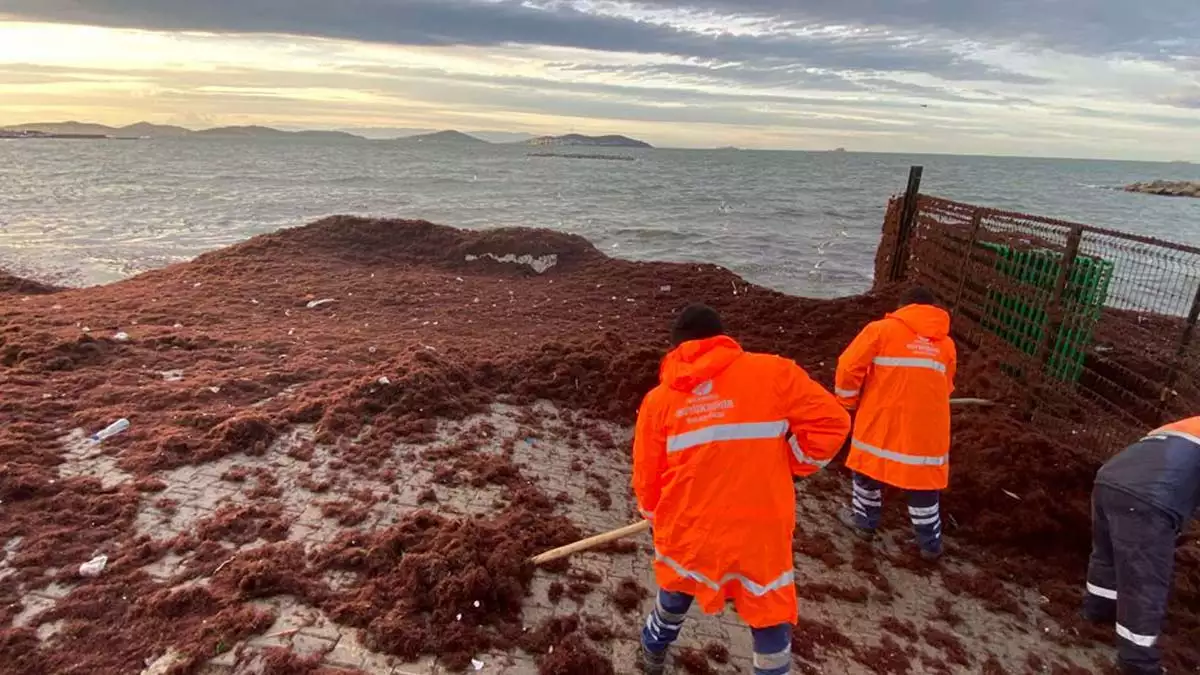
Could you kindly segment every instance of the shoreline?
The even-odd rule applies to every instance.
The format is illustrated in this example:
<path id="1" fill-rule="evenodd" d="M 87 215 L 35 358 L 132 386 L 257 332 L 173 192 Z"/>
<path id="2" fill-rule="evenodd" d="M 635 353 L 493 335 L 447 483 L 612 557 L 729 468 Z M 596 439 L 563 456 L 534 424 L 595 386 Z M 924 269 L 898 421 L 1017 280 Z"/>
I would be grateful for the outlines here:
<path id="1" fill-rule="evenodd" d="M 331 653 L 347 639 L 373 655 L 407 660 L 436 652 L 452 664 L 503 654 L 536 672 L 582 672 L 580 664 L 622 663 L 640 612 L 613 611 L 606 595 L 627 580 L 651 589 L 640 539 L 633 550 L 585 556 L 562 569 L 536 573 L 514 562 L 577 533 L 585 534 L 629 521 L 626 433 L 642 396 L 654 381 L 673 311 L 703 299 L 719 310 L 745 348 L 792 357 L 829 387 L 837 355 L 862 326 L 893 308 L 894 288 L 836 300 L 808 300 L 753 286 L 722 267 L 612 259 L 578 236 L 523 228 L 468 232 L 426 223 L 337 217 L 281 231 L 105 286 L 60 290 L 20 281 L 0 283 L 0 396 L 20 423 L 0 428 L 0 623 L 22 620 L 0 647 L 0 673 L 89 663 L 93 673 L 139 668 L 172 652 L 196 667 L 301 653 L 299 637 L 337 623 Z M 1025 425 L 1007 408 L 956 413 L 953 488 L 946 494 L 953 564 L 935 573 L 921 567 L 903 548 L 905 525 L 898 506 L 885 517 L 890 543 L 875 553 L 849 544 L 828 517 L 846 496 L 844 476 L 833 470 L 801 484 L 797 560 L 803 598 L 797 647 L 813 650 L 813 635 L 836 630 L 842 641 L 821 641 L 815 652 L 797 653 L 798 665 L 870 671 L 886 660 L 910 662 L 928 672 L 997 662 L 1013 673 L 1034 653 L 1047 664 L 1090 668 L 1109 655 L 1108 631 L 1090 631 L 1073 619 L 1089 538 L 1088 497 L 1095 465 L 1073 453 L 1069 433 Z M 1187 605 L 1200 599 L 1200 558 L 1186 558 L 1177 576 L 1174 631 L 1164 642 L 1176 668 L 1196 665 L 1197 625 Z M 959 395 L 985 398 L 1005 389 L 1004 377 L 982 353 L 962 354 Z M 929 627 L 959 633 L 940 647 L 882 628 L 883 615 L 904 613 L 915 635 Z M 284 640 L 266 637 L 285 630 L 297 612 L 277 598 L 289 594 L 320 617 Z M 124 416 L 133 425 L 100 447 L 80 446 L 78 433 L 93 432 Z M 936 582 L 932 597 L 959 606 L 958 625 L 921 606 L 921 585 Z M 120 650 L 54 639 L 86 628 L 108 642 L 126 641 Z M 79 579 L 76 567 L 103 550 L 110 566 L 97 580 Z M 554 584 L 571 587 L 580 600 L 549 600 Z M 542 623 L 581 613 L 576 630 Z M 487 578 L 477 584 L 437 586 L 451 578 Z M 732 627 L 721 633 L 742 660 Z M 119 595 L 133 590 L 143 601 L 131 605 Z M 420 589 L 441 587 L 446 603 Z M 545 639 L 536 644 L 520 639 L 525 631 Z"/>

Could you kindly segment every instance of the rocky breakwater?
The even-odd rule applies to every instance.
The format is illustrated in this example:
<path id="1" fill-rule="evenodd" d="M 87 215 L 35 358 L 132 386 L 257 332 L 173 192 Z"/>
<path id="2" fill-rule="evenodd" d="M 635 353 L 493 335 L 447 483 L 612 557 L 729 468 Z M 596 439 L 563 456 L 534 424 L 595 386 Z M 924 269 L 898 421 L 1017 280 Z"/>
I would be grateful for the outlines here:
<path id="1" fill-rule="evenodd" d="M 1200 198 L 1200 181 L 1176 181 L 1154 180 L 1156 181 L 1133 183 L 1122 188 L 1128 192 L 1135 192 L 1165 196 Z"/>

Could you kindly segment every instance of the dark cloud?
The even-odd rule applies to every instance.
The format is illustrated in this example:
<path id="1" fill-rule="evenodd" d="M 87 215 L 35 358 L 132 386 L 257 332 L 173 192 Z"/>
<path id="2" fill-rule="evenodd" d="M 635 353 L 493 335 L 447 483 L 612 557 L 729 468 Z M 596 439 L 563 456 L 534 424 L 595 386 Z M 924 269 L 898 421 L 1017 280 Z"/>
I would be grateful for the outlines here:
<path id="1" fill-rule="evenodd" d="M 1200 56 L 1200 2 L 1192 0 L 802 0 L 687 0 L 686 6 L 721 13 L 762 16 L 803 25 L 820 24 L 886 27 L 895 30 L 923 33 L 932 30 L 985 42 L 1002 42 L 1095 55 L 1129 53 L 1165 61 L 1179 56 Z M 640 4 L 675 9 L 682 4 L 673 0 L 634 0 Z"/>
<path id="2" fill-rule="evenodd" d="M 1200 86 L 1196 89 L 1169 96 L 1163 98 L 1161 102 L 1171 106 L 1188 109 L 1195 109 L 1200 110 Z"/>
<path id="3" fill-rule="evenodd" d="M 0 13 L 19 19 L 166 30 L 188 30 L 237 33 L 282 33 L 410 45 L 542 45 L 617 52 L 670 55 L 719 62 L 762 62 L 770 65 L 801 66 L 835 70 L 923 72 L 951 80 L 985 80 L 1033 84 L 1044 80 L 984 64 L 942 44 L 879 32 L 847 36 L 776 33 L 762 36 L 697 32 L 680 27 L 582 11 L 560 3 L 546 9 L 513 0 L 220 0 L 0 0 Z M 758 9 L 767 9 L 770 3 L 762 2 Z"/>

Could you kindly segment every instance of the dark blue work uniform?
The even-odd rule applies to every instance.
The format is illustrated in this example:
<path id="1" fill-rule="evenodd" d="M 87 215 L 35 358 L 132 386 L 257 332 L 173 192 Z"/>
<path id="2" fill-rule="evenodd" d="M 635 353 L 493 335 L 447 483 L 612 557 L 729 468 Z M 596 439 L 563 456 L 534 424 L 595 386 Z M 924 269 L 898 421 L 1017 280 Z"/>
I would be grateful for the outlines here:
<path id="1" fill-rule="evenodd" d="M 1084 616 L 1096 622 L 1115 620 L 1122 672 L 1133 675 L 1156 675 L 1162 672 L 1159 650 L 1155 647 L 1166 611 L 1172 583 L 1177 538 L 1190 521 L 1200 501 L 1200 416 L 1159 429 L 1109 460 L 1097 473 L 1093 495 L 1093 548 L 1088 569 Z"/>

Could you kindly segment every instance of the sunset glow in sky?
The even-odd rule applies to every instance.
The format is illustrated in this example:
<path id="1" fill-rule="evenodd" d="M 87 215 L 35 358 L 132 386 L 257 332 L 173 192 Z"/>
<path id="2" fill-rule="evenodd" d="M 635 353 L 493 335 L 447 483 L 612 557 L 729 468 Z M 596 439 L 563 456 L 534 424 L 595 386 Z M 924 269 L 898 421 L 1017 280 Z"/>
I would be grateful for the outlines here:
<path id="1" fill-rule="evenodd" d="M 1200 3 L 1195 0 L 923 0 L 701 0 L 625 2 L 598 0 L 349 0 L 339 3 L 291 0 L 0 0 L 0 125 L 69 120 L 121 125 L 143 120 L 194 127 L 259 124 L 288 128 L 446 128 L 544 133 L 625 133 L 661 145 L 900 151 L 1200 160 Z"/>

